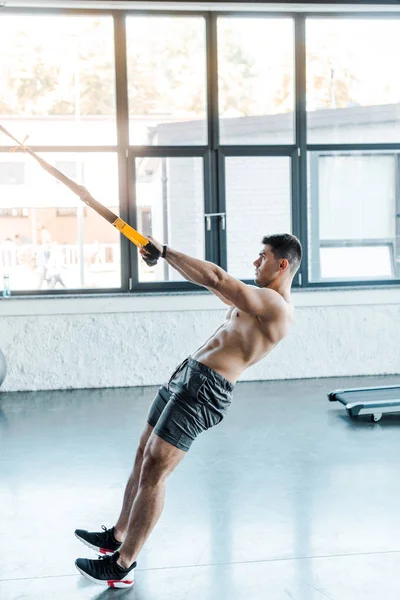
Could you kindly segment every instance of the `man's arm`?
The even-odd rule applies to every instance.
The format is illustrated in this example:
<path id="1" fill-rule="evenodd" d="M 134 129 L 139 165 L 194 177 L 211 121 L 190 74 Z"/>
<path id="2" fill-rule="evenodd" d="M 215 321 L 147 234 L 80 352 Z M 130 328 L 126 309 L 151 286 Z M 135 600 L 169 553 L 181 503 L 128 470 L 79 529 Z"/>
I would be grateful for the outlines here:
<path id="1" fill-rule="evenodd" d="M 282 311 L 284 301 L 278 293 L 272 290 L 250 286 L 231 276 L 219 266 L 211 262 L 197 259 L 172 249 L 168 247 L 165 259 L 172 267 L 180 271 L 184 277 L 199 285 L 203 286 L 220 295 L 239 309 L 249 314 L 261 317 L 265 316 L 272 317 Z M 161 245 L 152 238 L 148 238 L 156 245 Z"/>
<path id="2" fill-rule="evenodd" d="M 214 290 L 215 289 L 213 285 L 216 279 L 218 266 L 211 262 L 197 259 L 168 247 L 165 258 L 168 264 L 180 272 L 186 279 L 204 287 Z"/>
<path id="3" fill-rule="evenodd" d="M 209 287 L 207 287 L 208 290 L 214 294 L 225 304 L 231 307 L 233 306 L 233 303 L 226 298 L 219 292 L 216 290 Z"/>
<path id="4" fill-rule="evenodd" d="M 232 306 L 233 303 L 211 285 L 215 278 L 215 270 L 220 267 L 211 262 L 197 259 L 176 251 L 170 248 L 168 248 L 165 260 L 189 282 L 205 287 L 214 294 L 227 305 Z M 162 250 L 162 246 L 155 240 L 149 236 L 149 238 L 157 248 Z M 146 255 L 145 246 L 141 251 L 142 255 Z"/>
<path id="5" fill-rule="evenodd" d="M 196 283 L 206 287 L 238 308 L 251 315 L 262 317 L 264 316 L 273 317 L 279 313 L 283 307 L 283 299 L 273 290 L 251 286 L 245 284 L 239 280 L 231 276 L 219 266 L 207 261 L 202 261 L 168 248 L 166 255 L 166 259 L 169 264 L 175 268 L 178 267 L 184 275 Z"/>
<path id="6" fill-rule="evenodd" d="M 232 302 L 225 298 L 222 294 L 215 290 L 207 286 L 205 286 L 208 290 L 214 294 L 224 303 L 229 306 L 232 306 Z M 180 273 L 186 280 L 192 283 L 197 284 L 197 282 L 192 279 L 185 274 L 178 264 L 175 264 L 173 267 L 176 271 Z"/>
<path id="7" fill-rule="evenodd" d="M 255 286 L 247 285 L 230 275 L 222 269 L 218 274 L 218 279 L 215 284 L 215 289 L 221 293 L 239 309 L 253 316 L 271 319 L 280 318 L 285 307 L 283 298 L 274 290 L 266 288 L 259 288 Z"/>

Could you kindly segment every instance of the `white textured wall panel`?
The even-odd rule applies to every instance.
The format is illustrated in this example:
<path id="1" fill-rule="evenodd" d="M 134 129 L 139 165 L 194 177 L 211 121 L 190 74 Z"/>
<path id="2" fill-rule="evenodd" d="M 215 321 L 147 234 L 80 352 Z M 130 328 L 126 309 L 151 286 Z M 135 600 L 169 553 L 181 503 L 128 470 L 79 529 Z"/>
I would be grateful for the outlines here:
<path id="1" fill-rule="evenodd" d="M 155 385 L 164 382 L 177 363 L 203 343 L 219 324 L 224 315 L 224 310 L 189 310 L 172 312 L 132 312 L 99 314 L 4 316 L 0 318 L 0 343 L 8 362 L 8 374 L 2 390 L 7 391 L 72 388 Z M 381 305 L 304 307 L 297 308 L 293 327 L 289 335 L 267 358 L 244 373 L 242 380 L 259 380 L 383 374 L 396 374 L 400 372 L 400 304 Z"/>

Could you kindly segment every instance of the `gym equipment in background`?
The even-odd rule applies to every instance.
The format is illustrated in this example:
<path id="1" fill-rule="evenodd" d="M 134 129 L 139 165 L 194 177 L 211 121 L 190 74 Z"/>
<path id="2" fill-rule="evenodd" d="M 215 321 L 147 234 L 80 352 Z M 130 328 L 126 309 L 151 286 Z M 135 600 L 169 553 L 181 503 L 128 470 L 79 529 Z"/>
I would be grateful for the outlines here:
<path id="1" fill-rule="evenodd" d="M 356 388 L 344 390 L 336 390 L 328 394 L 329 401 L 339 401 L 345 406 L 347 413 L 350 417 L 355 417 L 361 414 L 369 414 L 372 421 L 377 422 L 381 419 L 382 415 L 386 413 L 400 412 L 400 410 L 393 410 L 397 407 L 400 407 L 400 386 L 384 386 L 378 387 Z"/>

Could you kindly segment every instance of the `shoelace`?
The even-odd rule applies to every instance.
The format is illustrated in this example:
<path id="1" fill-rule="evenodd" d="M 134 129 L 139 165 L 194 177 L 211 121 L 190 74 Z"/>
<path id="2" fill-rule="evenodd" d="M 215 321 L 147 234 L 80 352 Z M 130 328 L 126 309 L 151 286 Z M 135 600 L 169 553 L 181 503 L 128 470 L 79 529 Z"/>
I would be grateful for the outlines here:
<path id="1" fill-rule="evenodd" d="M 113 528 L 107 529 L 107 527 L 103 525 L 101 526 L 104 531 L 106 534 L 106 539 L 111 538 L 111 529 Z"/>
<path id="2" fill-rule="evenodd" d="M 103 561 L 101 564 L 101 568 L 103 572 L 103 574 L 113 576 L 115 573 L 114 563 L 117 563 L 117 559 L 119 558 L 119 553 L 117 552 L 112 555 L 106 556 L 99 556 L 98 559 Z M 135 568 L 137 564 L 136 560 L 131 566 L 131 568 Z"/>
<path id="3" fill-rule="evenodd" d="M 99 555 L 98 559 L 101 560 L 105 561 L 107 560 L 111 562 L 116 562 L 116 557 L 115 559 L 114 555 L 107 556 L 103 556 Z"/>
<path id="4" fill-rule="evenodd" d="M 100 569 L 103 575 L 107 577 L 114 577 L 115 575 L 115 564 L 117 560 L 117 557 L 113 555 L 109 556 L 99 556 L 99 560 L 103 561 L 103 562 L 99 564 Z"/>

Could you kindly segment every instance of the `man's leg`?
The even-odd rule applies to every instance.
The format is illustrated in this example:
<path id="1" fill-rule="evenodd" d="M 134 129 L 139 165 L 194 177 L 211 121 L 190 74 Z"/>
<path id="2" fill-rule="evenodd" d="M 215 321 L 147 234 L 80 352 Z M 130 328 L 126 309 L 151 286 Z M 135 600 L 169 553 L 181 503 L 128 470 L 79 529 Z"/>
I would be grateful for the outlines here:
<path id="1" fill-rule="evenodd" d="M 118 541 L 123 542 L 125 539 L 128 528 L 129 519 L 133 503 L 137 494 L 145 449 L 150 436 L 154 428 L 147 423 L 145 428 L 141 436 L 137 450 L 133 469 L 126 486 L 124 494 L 122 509 L 118 519 L 114 527 L 114 536 Z"/>
<path id="2" fill-rule="evenodd" d="M 186 452 L 165 441 L 153 433 L 147 444 L 144 452 L 139 484 L 130 515 L 126 538 L 119 551 L 120 555 L 118 561 L 121 566 L 127 568 L 133 564 L 145 542 L 160 517 L 163 508 L 164 502 L 166 480 L 169 475 L 184 458 Z"/>
<path id="3" fill-rule="evenodd" d="M 162 386 L 159 390 L 150 409 L 145 427 L 141 436 L 135 459 L 134 466 L 125 489 L 122 507 L 119 517 L 114 527 L 107 529 L 103 526 L 103 532 L 92 532 L 81 529 L 76 529 L 75 534 L 77 538 L 90 548 L 101 554 L 111 554 L 117 550 L 125 539 L 128 526 L 129 517 L 138 487 L 142 463 L 146 445 L 153 431 L 170 399 L 170 393 L 167 386 Z"/>

